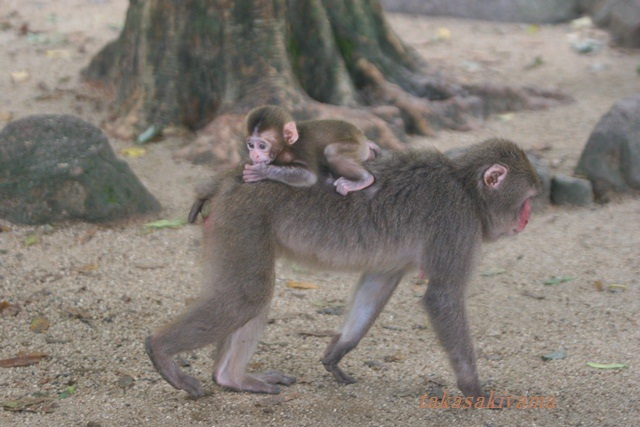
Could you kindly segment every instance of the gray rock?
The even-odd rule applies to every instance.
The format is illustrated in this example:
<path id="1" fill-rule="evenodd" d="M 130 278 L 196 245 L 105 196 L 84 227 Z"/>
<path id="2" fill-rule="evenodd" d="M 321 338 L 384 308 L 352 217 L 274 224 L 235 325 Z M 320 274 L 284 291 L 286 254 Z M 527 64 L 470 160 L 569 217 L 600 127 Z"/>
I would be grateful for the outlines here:
<path id="1" fill-rule="evenodd" d="M 585 179 L 558 174 L 554 176 L 551 182 L 551 201 L 555 204 L 560 205 L 591 206 L 594 202 L 594 196 L 591 182 Z"/>
<path id="2" fill-rule="evenodd" d="M 160 210 L 160 204 L 144 187 L 130 169 L 127 163 L 116 158 L 107 139 L 100 129 L 78 118 L 68 115 L 34 115 L 8 124 L 0 133 L 0 216 L 13 222 L 28 224 L 40 224 L 75 219 L 91 222 L 101 222 L 124 218 L 138 214 L 152 213 Z"/>
<path id="3" fill-rule="evenodd" d="M 640 190 L 640 94 L 617 101 L 608 113 L 603 116 L 592 133 L 582 153 L 575 171 L 575 175 L 587 177 L 592 183 L 596 199 L 602 201 L 608 200 L 610 192 L 629 192 L 633 190 Z"/>
<path id="4" fill-rule="evenodd" d="M 581 7 L 580 0 L 484 0 L 480 1 L 472 0 L 381 0 L 382 5 L 387 11 L 435 16 L 451 16 L 492 21 L 538 23 L 556 23 L 574 19 L 580 16 Z"/>
<path id="5" fill-rule="evenodd" d="M 640 47 L 640 0 L 593 0 L 583 1 L 583 5 L 591 14 L 595 23 L 600 26 L 607 29 L 611 33 L 614 43 L 626 47 L 636 48 Z"/>
<path id="6" fill-rule="evenodd" d="M 538 175 L 542 185 L 542 192 L 532 199 L 532 209 L 535 211 L 541 211 L 549 205 L 551 192 L 551 175 L 549 167 L 545 160 L 531 153 L 527 153 L 527 157 L 534 167 Z"/>

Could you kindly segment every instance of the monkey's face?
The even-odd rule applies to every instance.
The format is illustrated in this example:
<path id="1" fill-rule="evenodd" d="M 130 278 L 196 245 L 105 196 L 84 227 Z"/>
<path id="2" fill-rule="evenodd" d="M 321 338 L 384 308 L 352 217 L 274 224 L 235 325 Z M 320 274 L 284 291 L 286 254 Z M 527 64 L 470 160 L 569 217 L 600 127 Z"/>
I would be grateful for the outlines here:
<path id="1" fill-rule="evenodd" d="M 523 173 L 516 167 L 509 167 L 499 164 L 491 166 L 484 174 L 483 180 L 485 196 L 492 207 L 488 213 L 490 228 L 488 235 L 484 235 L 486 240 L 495 240 L 502 236 L 512 236 L 524 230 L 529 221 L 531 210 L 531 198 L 536 196 L 540 190 L 540 185 L 536 175 L 527 170 Z M 531 177 L 536 177 L 533 181 Z"/>
<path id="2" fill-rule="evenodd" d="M 270 130 L 268 130 L 261 132 L 255 132 L 246 139 L 246 145 L 249 152 L 250 159 L 253 164 L 260 164 L 258 163 L 270 164 L 281 150 L 284 143 L 280 141 L 278 141 L 276 133 Z"/>

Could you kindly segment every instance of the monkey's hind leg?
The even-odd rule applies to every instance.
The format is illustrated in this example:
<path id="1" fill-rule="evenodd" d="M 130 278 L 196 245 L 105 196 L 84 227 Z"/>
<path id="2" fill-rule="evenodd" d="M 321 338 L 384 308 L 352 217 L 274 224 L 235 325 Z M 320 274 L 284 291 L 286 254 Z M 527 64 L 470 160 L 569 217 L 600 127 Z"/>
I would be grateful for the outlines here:
<path id="1" fill-rule="evenodd" d="M 338 178 L 334 183 L 337 192 L 342 195 L 345 196 L 350 192 L 361 190 L 368 187 L 372 185 L 374 181 L 374 177 L 369 173 L 367 171 L 367 175 L 363 179 L 355 181 L 342 177 Z"/>
<path id="2" fill-rule="evenodd" d="M 336 142 L 327 146 L 324 151 L 325 158 L 330 166 L 331 171 L 340 177 L 334 183 L 337 192 L 344 196 L 351 192 L 361 190 L 368 187 L 373 184 L 374 178 L 372 174 L 363 167 L 362 162 L 368 159 L 370 151 L 368 144 L 363 145 L 364 149 L 358 146 L 353 146 L 352 144 Z"/>
<path id="3" fill-rule="evenodd" d="M 367 141 L 367 143 L 369 150 L 368 156 L 366 160 L 373 160 L 380 156 L 381 154 L 381 148 L 375 143 L 371 141 Z"/>
<path id="4" fill-rule="evenodd" d="M 336 380 L 343 384 L 350 384 L 357 381 L 340 369 L 337 365 L 343 357 L 356 346 L 369 329 L 390 298 L 403 276 L 404 272 L 395 273 L 375 274 L 364 274 L 360 280 L 353 298 L 349 312 L 341 333 L 333 338 L 326 350 L 322 362 L 326 370 L 331 372 Z"/>
<path id="5" fill-rule="evenodd" d="M 220 298 L 203 298 L 192 304 L 187 311 L 171 323 L 155 331 L 147 339 L 145 343 L 146 351 L 156 369 L 165 380 L 174 387 L 185 391 L 195 398 L 201 397 L 203 392 L 199 382 L 194 378 L 181 371 L 173 359 L 173 355 L 186 351 L 197 349 L 223 340 L 230 334 L 260 312 L 249 308 L 239 313 L 235 310 L 229 309 Z"/>
<path id="6" fill-rule="evenodd" d="M 280 392 L 280 388 L 275 384 L 290 385 L 296 381 L 295 377 L 283 374 L 277 371 L 267 371 L 261 374 L 246 374 L 246 367 L 256 348 L 265 326 L 269 309 L 268 303 L 258 315 L 250 320 L 226 338 L 219 348 L 213 375 L 213 380 L 219 385 L 232 390 L 239 391 L 276 394 Z"/>

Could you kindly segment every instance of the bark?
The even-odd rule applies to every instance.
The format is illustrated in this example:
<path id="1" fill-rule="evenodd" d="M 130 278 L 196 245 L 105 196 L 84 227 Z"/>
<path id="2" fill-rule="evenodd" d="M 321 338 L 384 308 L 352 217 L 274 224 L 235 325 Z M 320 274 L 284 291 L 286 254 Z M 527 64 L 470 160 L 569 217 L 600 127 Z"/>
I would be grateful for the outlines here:
<path id="1" fill-rule="evenodd" d="M 109 124 L 111 132 L 128 139 L 153 125 L 160 131 L 177 125 L 200 131 L 196 142 L 177 154 L 196 162 L 237 161 L 237 137 L 241 132 L 243 115 L 254 106 L 265 104 L 279 104 L 290 110 L 296 119 L 335 117 L 347 119 L 362 127 L 370 138 L 387 147 L 401 149 L 407 132 L 430 135 L 442 127 L 465 130 L 490 113 L 523 108 L 544 108 L 570 99 L 561 93 L 496 87 L 462 87 L 427 71 L 426 63 L 389 28 L 378 0 L 131 0 L 124 28 L 118 39 L 106 46 L 82 73 L 86 81 L 103 87 L 114 96 Z"/>

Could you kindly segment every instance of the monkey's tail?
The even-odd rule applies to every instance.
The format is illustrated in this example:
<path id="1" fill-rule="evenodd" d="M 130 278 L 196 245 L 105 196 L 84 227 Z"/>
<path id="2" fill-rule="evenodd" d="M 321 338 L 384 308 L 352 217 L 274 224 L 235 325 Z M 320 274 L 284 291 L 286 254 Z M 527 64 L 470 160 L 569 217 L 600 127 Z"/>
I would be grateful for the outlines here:
<path id="1" fill-rule="evenodd" d="M 208 199 L 197 199 L 193 204 L 189 213 L 188 218 L 189 223 L 195 223 L 197 219 L 198 214 L 202 211 L 204 205 L 207 200 Z"/>

